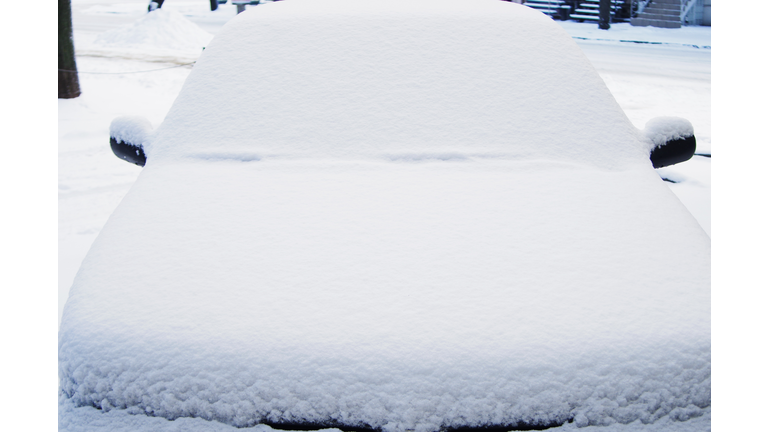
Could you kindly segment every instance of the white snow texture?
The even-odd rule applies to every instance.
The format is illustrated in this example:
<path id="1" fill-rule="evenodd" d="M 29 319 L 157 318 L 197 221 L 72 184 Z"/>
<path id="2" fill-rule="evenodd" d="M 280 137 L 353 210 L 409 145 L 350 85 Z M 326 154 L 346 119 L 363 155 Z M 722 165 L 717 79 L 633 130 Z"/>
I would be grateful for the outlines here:
<path id="1" fill-rule="evenodd" d="M 652 144 L 652 148 L 664 145 L 670 141 L 676 139 L 693 136 L 694 132 L 692 124 L 687 119 L 676 117 L 660 117 L 649 120 L 646 124 L 644 131 L 646 139 Z"/>
<path id="2" fill-rule="evenodd" d="M 478 157 L 579 162 L 612 169 L 648 160 L 646 146 L 589 62 L 568 35 L 548 17 L 529 8 L 496 0 L 431 2 L 299 1 L 270 3 L 242 13 L 227 23 L 201 56 L 147 151 L 148 159 L 239 153 L 262 157 Z"/>
<path id="3" fill-rule="evenodd" d="M 179 418 L 171 422 L 165 418 L 129 414 L 124 410 L 97 410 L 90 407 L 75 407 L 70 400 L 62 398 L 59 413 L 59 431 L 64 432 L 186 432 L 190 431 L 201 432 L 273 432 L 277 430 L 266 425 L 260 424 L 247 429 L 235 427 L 218 422 L 196 418 Z M 682 421 L 686 414 L 681 417 L 669 416 L 654 423 L 644 424 L 640 420 L 627 424 L 615 423 L 609 426 L 594 426 L 580 427 L 571 422 L 559 427 L 547 429 L 548 432 L 569 432 L 577 430 L 583 432 L 709 432 L 711 420 L 710 408 L 707 408 L 703 415 Z M 338 432 L 338 429 L 326 429 L 327 432 Z M 678 412 L 685 413 L 684 409 L 676 408 Z"/>
<path id="4" fill-rule="evenodd" d="M 78 430 L 68 416 L 82 407 L 95 406 L 113 418 L 199 418 L 241 428 L 262 422 L 335 424 L 427 432 L 455 426 L 594 425 L 682 425 L 710 415 L 709 238 L 652 169 L 645 143 L 572 40 L 547 17 L 524 6 L 495 0 L 453 1 L 387 1 L 290 0 L 252 8 L 229 22 L 204 52 L 162 125 L 148 138 L 146 167 L 94 242 L 72 286 L 60 326 L 59 361 L 62 429 Z M 140 133 L 117 125 L 116 132 Z"/>
<path id="5" fill-rule="evenodd" d="M 114 119 L 110 125 L 110 137 L 115 138 L 117 142 L 122 142 L 134 145 L 140 145 L 146 141 L 152 132 L 152 125 L 148 120 L 142 117 L 134 116 L 123 116 Z"/>
<path id="6" fill-rule="evenodd" d="M 213 36 L 175 11 L 164 9 L 156 9 L 132 24 L 100 34 L 94 42 L 94 46 L 107 47 L 115 47 L 139 49 L 143 48 L 169 50 L 194 51 L 198 52 L 210 42 Z"/>

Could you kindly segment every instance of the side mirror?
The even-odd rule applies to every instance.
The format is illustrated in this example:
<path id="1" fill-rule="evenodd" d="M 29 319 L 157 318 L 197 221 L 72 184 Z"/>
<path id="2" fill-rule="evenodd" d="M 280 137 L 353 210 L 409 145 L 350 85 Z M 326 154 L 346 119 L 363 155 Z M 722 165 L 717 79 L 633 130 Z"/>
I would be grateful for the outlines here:
<path id="1" fill-rule="evenodd" d="M 146 162 L 146 157 L 143 146 L 152 130 L 152 126 L 148 120 L 142 117 L 118 117 L 111 122 L 110 129 L 110 145 L 113 152 L 117 157 L 139 166 L 144 166 Z"/>
<path id="2" fill-rule="evenodd" d="M 659 168 L 675 164 L 689 160 L 694 155 L 696 148 L 696 142 L 693 130 L 693 127 L 689 121 L 678 117 L 658 117 L 651 120 L 647 123 L 643 132 L 647 140 L 651 145 L 651 149 L 650 158 L 654 168 Z"/>

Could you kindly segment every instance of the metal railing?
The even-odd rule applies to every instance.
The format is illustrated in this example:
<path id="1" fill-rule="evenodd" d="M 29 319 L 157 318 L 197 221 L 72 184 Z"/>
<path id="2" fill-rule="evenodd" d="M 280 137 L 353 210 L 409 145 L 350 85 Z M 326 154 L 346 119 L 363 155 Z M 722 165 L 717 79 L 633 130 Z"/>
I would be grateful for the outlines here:
<path id="1" fill-rule="evenodd" d="M 682 23 L 693 22 L 696 18 L 688 19 L 689 14 L 693 11 L 694 6 L 701 1 L 699 0 L 683 0 L 681 3 L 681 13 L 680 17 Z"/>
<path id="2" fill-rule="evenodd" d="M 652 0 L 633 0 L 634 5 L 633 6 L 632 10 L 635 11 L 632 16 L 642 13 L 645 8 L 650 4 Z"/>

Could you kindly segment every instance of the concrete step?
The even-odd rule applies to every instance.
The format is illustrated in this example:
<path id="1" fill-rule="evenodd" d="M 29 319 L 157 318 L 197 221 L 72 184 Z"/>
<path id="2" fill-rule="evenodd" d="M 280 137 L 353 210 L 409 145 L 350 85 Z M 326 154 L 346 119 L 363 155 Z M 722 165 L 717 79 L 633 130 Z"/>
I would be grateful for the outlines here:
<path id="1" fill-rule="evenodd" d="M 599 4 L 595 3 L 581 3 L 579 7 L 582 8 L 599 9 Z M 615 5 L 614 4 L 613 9 L 614 9 L 618 8 L 619 4 Z"/>
<path id="2" fill-rule="evenodd" d="M 576 14 L 572 14 L 571 13 L 570 18 L 576 20 L 581 20 L 598 21 L 599 19 L 600 18 L 596 15 L 590 15 Z"/>
<path id="3" fill-rule="evenodd" d="M 553 15 L 557 14 L 558 11 L 555 9 L 548 9 L 532 8 L 546 15 Z"/>
<path id="4" fill-rule="evenodd" d="M 583 0 L 570 16 L 570 19 L 580 21 L 592 21 L 596 22 L 599 21 L 599 14 L 600 0 Z M 615 19 L 615 13 L 620 9 L 623 4 L 623 0 L 612 0 L 611 12 L 612 20 Z"/>
<path id="5" fill-rule="evenodd" d="M 597 13 L 599 10 L 599 4 L 580 3 L 578 10 L 577 8 L 576 10 L 594 11 Z M 614 11 L 620 8 L 617 6 L 618 7 L 614 7 L 610 10 Z"/>
<path id="6" fill-rule="evenodd" d="M 565 1 L 561 0 L 529 0 L 524 4 L 530 7 L 535 6 L 549 6 L 556 7 L 560 5 L 566 4 Z"/>
<path id="7" fill-rule="evenodd" d="M 644 9 L 642 13 L 651 12 L 659 12 L 664 11 L 675 12 L 680 13 L 680 8 L 678 7 L 663 8 L 661 7 L 648 7 Z"/>
<path id="8" fill-rule="evenodd" d="M 647 19 L 667 20 L 674 21 L 680 21 L 680 13 L 674 14 L 647 13 L 643 12 L 639 17 Z"/>
<path id="9" fill-rule="evenodd" d="M 680 16 L 681 0 L 654 0 L 635 18 L 631 18 L 630 23 L 634 26 L 650 26 L 664 28 L 681 28 Z"/>
<path id="10" fill-rule="evenodd" d="M 599 6 L 600 2 L 599 0 L 595 0 L 591 1 L 583 1 L 579 4 L 582 6 L 591 5 Z M 620 6 L 624 3 L 623 2 L 622 0 L 614 0 L 613 2 L 614 6 Z"/>
<path id="11" fill-rule="evenodd" d="M 527 3 L 524 5 L 534 9 L 557 9 L 560 7 L 556 5 L 536 4 L 531 4 Z"/>
<path id="12" fill-rule="evenodd" d="M 631 18 L 629 23 L 633 26 L 649 26 L 661 28 L 681 28 L 681 24 L 679 20 L 677 21 L 659 20 L 647 19 L 640 17 L 635 18 Z"/>
<path id="13" fill-rule="evenodd" d="M 559 9 L 555 6 L 539 5 L 531 5 L 527 3 L 526 2 L 526 6 L 544 13 L 553 13 L 557 11 Z"/>

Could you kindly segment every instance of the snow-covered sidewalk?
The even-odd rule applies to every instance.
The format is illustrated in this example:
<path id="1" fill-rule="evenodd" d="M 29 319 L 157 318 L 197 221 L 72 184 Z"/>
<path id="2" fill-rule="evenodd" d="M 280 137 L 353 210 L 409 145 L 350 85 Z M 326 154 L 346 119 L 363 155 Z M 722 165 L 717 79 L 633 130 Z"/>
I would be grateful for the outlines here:
<path id="1" fill-rule="evenodd" d="M 627 23 L 612 23 L 609 30 L 602 30 L 594 23 L 581 23 L 574 21 L 557 21 L 572 37 L 578 40 L 584 40 L 608 42 L 633 43 L 685 47 L 704 49 L 711 49 L 711 27 L 699 26 L 685 26 L 679 29 L 666 29 L 651 27 L 637 27 Z"/>

